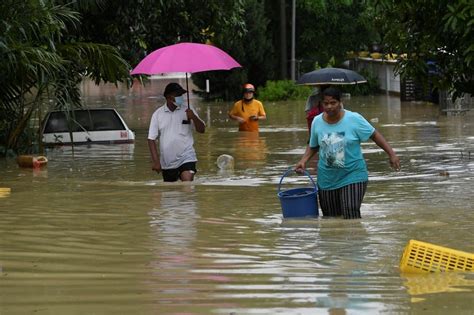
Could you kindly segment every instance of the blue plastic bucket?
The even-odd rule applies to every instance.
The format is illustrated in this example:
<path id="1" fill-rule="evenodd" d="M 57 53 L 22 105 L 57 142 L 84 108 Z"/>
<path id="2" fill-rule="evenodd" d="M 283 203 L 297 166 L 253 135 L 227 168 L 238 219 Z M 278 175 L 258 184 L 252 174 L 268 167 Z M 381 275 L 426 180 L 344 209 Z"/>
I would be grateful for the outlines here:
<path id="1" fill-rule="evenodd" d="M 317 188 L 315 183 L 308 172 L 306 170 L 304 175 L 307 175 L 311 181 L 313 185 L 313 187 L 291 189 L 283 191 L 281 191 L 281 185 L 284 177 L 294 170 L 288 170 L 281 178 L 279 184 L 278 191 L 278 195 L 281 204 L 283 216 L 284 218 L 307 217 L 316 217 L 319 215 L 317 197 Z"/>

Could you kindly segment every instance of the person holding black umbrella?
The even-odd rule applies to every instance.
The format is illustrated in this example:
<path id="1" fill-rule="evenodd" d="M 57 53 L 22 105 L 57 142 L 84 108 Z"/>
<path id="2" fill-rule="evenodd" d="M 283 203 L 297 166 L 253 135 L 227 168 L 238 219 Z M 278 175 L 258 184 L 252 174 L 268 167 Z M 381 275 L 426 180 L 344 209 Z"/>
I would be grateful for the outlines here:
<path id="1" fill-rule="evenodd" d="M 325 89 L 329 87 L 329 85 L 321 85 L 319 86 L 315 86 L 311 94 L 308 98 L 305 107 L 306 118 L 308 127 L 308 129 L 309 133 L 311 129 L 311 125 L 314 118 L 315 117 L 323 112 L 322 103 L 322 93 Z"/>
<path id="2" fill-rule="evenodd" d="M 397 171 L 400 170 L 400 160 L 383 136 L 363 117 L 359 114 L 342 108 L 340 91 L 333 87 L 323 90 L 323 105 L 324 113 L 315 117 L 311 128 L 310 141 L 302 158 L 294 167 L 297 172 L 302 173 L 311 157 L 319 152 L 318 173 L 317 181 L 319 202 L 324 216 L 342 216 L 346 219 L 353 219 L 360 218 L 360 208 L 366 191 L 368 180 L 367 166 L 362 154 L 361 142 L 371 139 L 387 153 L 391 167 Z"/>
<path id="3" fill-rule="evenodd" d="M 164 94 L 166 99 L 166 103 L 155 111 L 152 116 L 149 128 L 148 140 L 148 144 L 152 160 L 152 169 L 158 173 L 162 173 L 164 182 L 173 182 L 179 179 L 182 181 L 193 181 L 196 170 L 197 157 L 193 146 L 194 142 L 193 137 L 193 129 L 200 133 L 205 133 L 205 123 L 201 120 L 192 107 L 184 105 L 184 101 L 183 94 L 188 92 L 177 83 L 170 83 L 165 87 Z M 159 138 L 160 155 L 158 153 L 155 141 Z"/>

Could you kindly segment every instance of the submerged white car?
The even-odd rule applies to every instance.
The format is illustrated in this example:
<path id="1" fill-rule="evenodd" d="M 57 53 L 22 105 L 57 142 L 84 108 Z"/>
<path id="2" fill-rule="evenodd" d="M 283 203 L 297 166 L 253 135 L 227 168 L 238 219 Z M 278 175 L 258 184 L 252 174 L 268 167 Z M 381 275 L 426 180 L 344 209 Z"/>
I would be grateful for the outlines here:
<path id="1" fill-rule="evenodd" d="M 115 109 L 108 108 L 104 109 L 81 109 L 75 110 L 70 113 L 71 119 L 71 126 L 69 127 L 65 112 L 61 111 L 55 111 L 49 112 L 44 121 L 43 128 L 43 143 L 47 145 L 76 144 L 81 144 L 100 143 L 104 144 L 115 143 L 133 143 L 135 139 L 135 134 L 127 125 L 123 119 Z M 72 140 L 70 132 L 72 130 Z"/>

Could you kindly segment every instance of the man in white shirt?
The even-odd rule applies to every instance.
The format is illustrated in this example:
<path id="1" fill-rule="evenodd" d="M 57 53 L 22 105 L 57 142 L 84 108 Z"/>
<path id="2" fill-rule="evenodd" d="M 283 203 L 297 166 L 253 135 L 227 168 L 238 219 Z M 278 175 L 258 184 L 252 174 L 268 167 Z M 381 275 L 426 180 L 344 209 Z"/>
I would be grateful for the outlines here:
<path id="1" fill-rule="evenodd" d="M 166 100 L 166 104 L 155 111 L 152 116 L 149 129 L 148 140 L 148 144 L 152 160 L 152 169 L 158 173 L 162 172 L 163 180 L 169 182 L 173 182 L 179 179 L 182 181 L 192 181 L 196 172 L 196 167 L 197 157 L 193 146 L 194 142 L 193 137 L 193 129 L 200 133 L 205 133 L 205 124 L 199 117 L 191 107 L 187 107 L 184 103 L 183 94 L 188 92 L 177 83 L 169 83 L 166 87 L 164 93 Z M 156 139 L 159 138 L 159 155 L 156 146 Z"/>

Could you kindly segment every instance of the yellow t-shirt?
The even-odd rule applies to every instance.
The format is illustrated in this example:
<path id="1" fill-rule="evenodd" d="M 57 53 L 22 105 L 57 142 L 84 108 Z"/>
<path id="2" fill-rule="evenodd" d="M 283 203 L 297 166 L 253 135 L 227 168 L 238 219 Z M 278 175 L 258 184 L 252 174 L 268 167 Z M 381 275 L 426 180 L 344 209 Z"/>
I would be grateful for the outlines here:
<path id="1" fill-rule="evenodd" d="M 243 100 L 237 101 L 230 112 L 230 115 L 238 116 L 244 119 L 246 121 L 239 125 L 239 131 L 258 131 L 259 129 L 258 120 L 250 120 L 249 118 L 252 116 L 264 116 L 266 115 L 264 110 L 263 105 L 260 101 L 254 99 L 249 103 L 243 102 Z"/>

